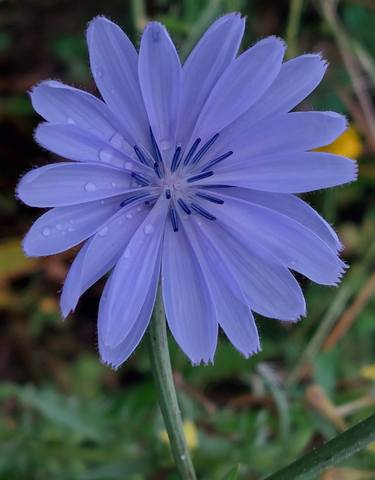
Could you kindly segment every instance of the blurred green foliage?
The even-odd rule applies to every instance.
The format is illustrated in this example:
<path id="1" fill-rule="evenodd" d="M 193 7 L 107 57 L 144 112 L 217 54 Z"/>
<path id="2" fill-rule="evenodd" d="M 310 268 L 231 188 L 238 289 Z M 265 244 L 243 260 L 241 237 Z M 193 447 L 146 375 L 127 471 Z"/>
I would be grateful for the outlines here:
<path id="1" fill-rule="evenodd" d="M 150 17 L 166 23 L 183 57 L 187 55 L 206 27 L 222 13 L 236 9 L 249 16 L 243 47 L 269 34 L 286 35 L 290 1 L 207 0 L 74 2 L 70 0 L 31 0 L 26 2 L 5 1 L 0 3 L 0 154 L 3 170 L 0 180 L 0 211 L 2 222 L 0 245 L 0 310 L 2 315 L 0 345 L 0 480 L 110 480 L 177 479 L 168 446 L 159 439 L 163 427 L 145 348 L 141 346 L 124 367 L 115 373 L 100 364 L 96 350 L 95 318 L 102 283 L 86 294 L 73 318 L 62 324 L 57 303 L 58 293 L 73 254 L 33 261 L 23 257 L 17 244 L 37 213 L 17 203 L 13 194 L 19 175 L 31 166 L 44 164 L 49 157 L 32 142 L 32 131 L 39 120 L 32 110 L 26 91 L 43 78 L 58 78 L 92 91 L 94 87 L 89 75 L 84 33 L 88 21 L 96 14 L 105 14 L 120 23 L 138 44 L 143 25 Z M 172 359 L 184 418 L 191 420 L 198 429 L 198 446 L 191 452 L 200 480 L 258 479 L 290 462 L 297 456 L 337 434 L 343 424 L 355 423 L 373 411 L 375 402 L 375 378 L 364 378 L 360 368 L 375 363 L 375 301 L 371 293 L 365 301 L 360 299 L 375 267 L 375 154 L 362 123 L 357 125 L 363 152 L 360 159 L 360 182 L 334 191 L 310 195 L 307 200 L 334 222 L 345 245 L 344 256 L 351 266 L 339 289 L 320 287 L 301 279 L 306 292 L 309 316 L 298 325 L 287 325 L 258 317 L 263 352 L 247 361 L 224 340 L 220 340 L 214 366 L 192 368 L 171 339 Z M 323 51 L 331 64 L 326 80 L 301 108 L 341 110 L 356 124 L 356 102 L 351 79 L 340 57 L 335 36 L 313 3 L 305 1 L 298 22 L 296 52 Z M 371 2 L 346 0 L 340 4 L 338 13 L 354 51 L 364 56 L 363 71 L 370 92 L 375 91 L 373 83 L 375 12 Z M 328 479 L 356 480 L 375 477 L 375 451 L 369 448 L 342 465 L 340 477 L 324 477 Z M 329 334 L 354 302 L 360 302 L 352 325 L 329 350 L 323 348 Z M 312 386 L 319 386 L 323 397 L 314 398 Z"/>

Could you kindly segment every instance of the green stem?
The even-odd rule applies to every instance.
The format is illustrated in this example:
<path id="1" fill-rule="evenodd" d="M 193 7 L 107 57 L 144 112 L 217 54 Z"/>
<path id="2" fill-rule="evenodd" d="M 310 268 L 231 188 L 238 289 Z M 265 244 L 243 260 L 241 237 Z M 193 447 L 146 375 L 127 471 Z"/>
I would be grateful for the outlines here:
<path id="1" fill-rule="evenodd" d="M 334 465 L 359 451 L 375 440 L 375 415 L 372 416 L 352 427 L 323 445 L 308 453 L 288 466 L 266 478 L 265 480 L 306 480 L 318 478 L 319 474 L 329 467 Z"/>
<path id="2" fill-rule="evenodd" d="M 173 456 L 179 473 L 182 480 L 196 480 L 196 476 L 193 465 L 187 445 L 183 429 L 181 414 L 178 403 L 173 379 L 169 353 L 167 335 L 165 315 L 161 295 L 160 286 L 159 288 L 155 306 L 148 333 L 149 352 L 154 378 L 158 392 L 159 402 L 168 435 Z"/>
<path id="3" fill-rule="evenodd" d="M 298 36 L 301 18 L 302 9 L 303 5 L 303 0 L 291 0 L 290 3 L 289 15 L 286 32 L 286 40 L 288 48 L 286 54 L 287 58 L 291 58 L 295 57 L 298 53 L 298 46 L 297 44 L 298 40 Z"/>

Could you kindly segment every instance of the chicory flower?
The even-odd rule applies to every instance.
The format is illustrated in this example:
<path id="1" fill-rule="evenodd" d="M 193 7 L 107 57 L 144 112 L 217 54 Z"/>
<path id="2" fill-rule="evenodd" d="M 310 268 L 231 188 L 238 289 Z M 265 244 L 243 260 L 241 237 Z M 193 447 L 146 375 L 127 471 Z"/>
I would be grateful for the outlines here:
<path id="1" fill-rule="evenodd" d="M 103 361 L 117 368 L 134 351 L 148 326 L 155 301 L 160 276 L 167 321 L 174 338 L 194 364 L 213 361 L 220 326 L 236 349 L 248 357 L 259 350 L 259 339 L 252 312 L 283 321 L 297 321 L 306 311 L 304 296 L 292 272 L 299 272 L 319 284 L 336 285 L 346 267 L 339 257 L 340 241 L 330 225 L 296 194 L 336 186 L 356 179 L 356 163 L 341 156 L 311 150 L 333 142 L 346 128 L 345 118 L 333 112 L 290 112 L 320 83 L 327 65 L 318 54 L 303 55 L 283 63 L 285 44 L 276 37 L 266 38 L 238 55 L 246 20 L 235 13 L 222 16 L 206 32 L 183 65 L 165 28 L 155 21 L 146 25 L 138 52 L 120 28 L 102 16 L 91 21 L 87 33 L 91 69 L 102 99 L 56 81 L 44 81 L 30 92 L 34 109 L 47 121 L 36 128 L 35 141 L 48 150 L 69 160 L 34 169 L 23 177 L 17 188 L 19 198 L 32 207 L 51 208 L 33 224 L 23 243 L 26 255 L 39 256 L 56 254 L 84 242 L 69 271 L 60 300 L 63 316 L 74 310 L 81 295 L 102 276 L 111 271 L 100 302 L 98 325 L 99 349 Z"/>

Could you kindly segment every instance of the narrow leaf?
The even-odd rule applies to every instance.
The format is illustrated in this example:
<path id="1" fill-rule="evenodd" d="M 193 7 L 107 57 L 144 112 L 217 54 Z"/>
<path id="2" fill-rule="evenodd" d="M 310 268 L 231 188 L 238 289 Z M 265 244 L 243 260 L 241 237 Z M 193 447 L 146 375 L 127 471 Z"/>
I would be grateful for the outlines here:
<path id="1" fill-rule="evenodd" d="M 264 480 L 308 480 L 316 477 L 322 472 L 329 467 L 335 465 L 341 461 L 366 447 L 370 443 L 375 440 L 375 414 L 356 425 L 319 447 L 308 453 L 288 466 L 269 476 Z"/>

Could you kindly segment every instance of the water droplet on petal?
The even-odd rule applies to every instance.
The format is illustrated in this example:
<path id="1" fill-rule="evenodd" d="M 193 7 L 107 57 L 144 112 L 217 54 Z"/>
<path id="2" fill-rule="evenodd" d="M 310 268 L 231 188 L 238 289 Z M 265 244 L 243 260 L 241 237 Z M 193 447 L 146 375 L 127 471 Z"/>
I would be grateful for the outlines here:
<path id="1" fill-rule="evenodd" d="M 112 146 L 117 149 L 121 150 L 124 140 L 123 136 L 118 132 L 116 132 L 110 139 L 109 141 Z"/>
<path id="2" fill-rule="evenodd" d="M 124 167 L 127 170 L 132 171 L 133 169 L 133 163 L 131 162 L 125 162 Z"/>
<path id="3" fill-rule="evenodd" d="M 105 200 L 101 200 L 100 203 L 102 205 L 104 205 L 105 204 Z"/>
<path id="4" fill-rule="evenodd" d="M 117 186 L 116 182 L 111 182 L 112 187 L 116 187 Z"/>
<path id="5" fill-rule="evenodd" d="M 101 67 L 97 67 L 94 71 L 94 75 L 95 79 L 99 79 L 103 77 L 103 73 L 104 73 L 102 68 Z"/>
<path id="6" fill-rule="evenodd" d="M 144 226 L 144 233 L 147 235 L 149 235 L 153 233 L 154 231 L 154 226 L 152 224 L 148 224 Z"/>
<path id="7" fill-rule="evenodd" d="M 170 148 L 171 144 L 168 140 L 161 140 L 160 143 L 160 149 L 163 150 L 168 150 Z"/>
<path id="8" fill-rule="evenodd" d="M 155 42 L 159 42 L 161 33 L 161 28 L 159 24 L 155 23 L 151 25 L 151 36 L 153 41 Z"/>
<path id="9" fill-rule="evenodd" d="M 86 184 L 84 188 L 86 192 L 92 192 L 96 191 L 96 187 L 97 188 L 95 184 L 91 182 L 90 182 L 86 183 Z"/>
<path id="10" fill-rule="evenodd" d="M 141 212 L 142 211 L 142 207 L 140 206 L 138 206 L 137 209 L 138 212 Z"/>
<path id="11" fill-rule="evenodd" d="M 107 235 L 108 231 L 108 227 L 106 226 L 102 228 L 99 232 L 99 236 L 103 237 Z"/>
<path id="12" fill-rule="evenodd" d="M 129 219 L 131 219 L 133 216 L 133 214 L 129 212 L 129 213 L 126 214 L 126 218 Z"/>
<path id="13" fill-rule="evenodd" d="M 67 232 L 71 232 L 75 231 L 75 228 L 71 226 L 70 227 L 69 226 L 67 230 L 69 231 Z"/>
<path id="14" fill-rule="evenodd" d="M 42 234 L 44 237 L 48 237 L 51 233 L 51 229 L 47 227 L 45 227 L 44 229 L 43 227 Z"/>
<path id="15" fill-rule="evenodd" d="M 111 150 L 107 149 L 103 149 L 99 151 L 99 159 L 104 162 L 111 162 L 111 161 L 113 158 L 113 153 Z"/>
<path id="16" fill-rule="evenodd" d="M 61 230 L 63 229 L 63 225 L 59 223 L 56 225 L 56 230 L 62 231 Z"/>
<path id="17" fill-rule="evenodd" d="M 131 253 L 129 248 L 126 248 L 125 252 L 124 253 L 124 258 L 127 258 L 125 259 L 129 258 Z"/>
<path id="18" fill-rule="evenodd" d="M 70 117 L 68 117 L 66 121 L 67 121 L 68 124 L 74 124 L 76 123 L 75 120 Z"/>

